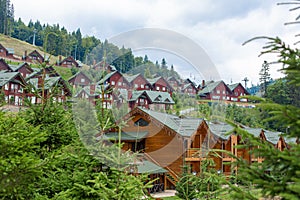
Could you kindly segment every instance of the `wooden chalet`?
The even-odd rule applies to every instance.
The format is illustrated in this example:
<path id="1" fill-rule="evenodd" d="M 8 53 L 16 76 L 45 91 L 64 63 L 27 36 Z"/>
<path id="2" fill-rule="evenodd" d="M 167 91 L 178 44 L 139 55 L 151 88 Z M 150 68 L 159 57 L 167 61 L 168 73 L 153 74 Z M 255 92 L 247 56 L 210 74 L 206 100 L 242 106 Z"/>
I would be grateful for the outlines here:
<path id="1" fill-rule="evenodd" d="M 118 71 L 114 71 L 110 73 L 109 73 L 105 76 L 98 82 L 97 83 L 98 85 L 102 85 L 106 86 L 107 85 L 113 88 L 130 89 L 130 84 L 124 76 Z"/>
<path id="2" fill-rule="evenodd" d="M 9 65 L 11 69 L 15 72 L 20 72 L 20 73 L 23 77 L 24 78 L 28 77 L 31 74 L 35 72 L 34 69 L 31 68 L 28 63 L 24 62 L 25 63 L 22 63 L 18 65 Z"/>
<path id="3" fill-rule="evenodd" d="M 0 71 L 13 72 L 13 69 L 6 63 L 4 59 L 1 58 L 0 61 Z"/>
<path id="4" fill-rule="evenodd" d="M 186 94 L 190 96 L 194 97 L 196 96 L 198 91 L 197 87 L 193 84 L 191 83 L 187 83 L 189 84 L 184 84 L 181 89 L 181 93 Z"/>
<path id="5" fill-rule="evenodd" d="M 180 92 L 181 87 L 181 83 L 178 79 L 173 76 L 167 78 L 167 82 L 171 85 L 174 90 L 174 91 L 179 92 Z"/>
<path id="6" fill-rule="evenodd" d="M 182 119 L 176 116 L 147 109 L 136 107 L 126 115 L 126 119 L 130 119 L 128 122 L 128 126 L 122 129 L 123 134 L 130 134 L 139 137 L 139 140 L 125 141 L 124 139 L 124 150 L 138 151 L 143 153 L 143 157 L 168 171 L 164 181 L 165 188 L 174 188 L 179 176 L 182 172 L 182 167 L 184 164 L 184 158 L 185 150 L 187 147 L 189 137 L 190 138 L 194 135 L 197 129 L 203 121 L 202 119 Z"/>
<path id="7" fill-rule="evenodd" d="M 144 76 L 140 74 L 135 74 L 137 75 L 130 75 L 132 76 L 126 75 L 124 75 L 124 76 L 130 84 L 130 88 L 133 90 L 151 90 L 152 88 L 151 84 L 149 82 L 145 77 L 144 79 Z"/>
<path id="8" fill-rule="evenodd" d="M 148 79 L 147 79 L 149 83 L 150 83 L 154 91 L 169 92 L 172 96 L 172 93 L 174 90 L 170 84 L 162 77 L 156 77 L 158 78 Z"/>
<path id="9" fill-rule="evenodd" d="M 77 61 L 71 56 L 69 56 L 65 58 L 62 60 L 61 61 L 61 56 L 59 56 L 59 61 L 57 65 L 62 67 L 73 68 L 73 67 L 78 68 L 82 67 L 82 66 L 81 62 Z"/>
<path id="10" fill-rule="evenodd" d="M 208 82 L 210 83 L 206 84 L 204 88 L 198 92 L 200 97 L 203 99 L 212 100 L 228 100 L 229 102 L 231 95 L 231 89 L 222 81 L 219 81 L 215 82 Z"/>
<path id="11" fill-rule="evenodd" d="M 92 81 L 90 78 L 81 71 L 78 72 L 74 75 L 68 79 L 69 84 L 73 87 L 76 88 L 80 87 L 84 87 L 90 85 Z"/>
<path id="12" fill-rule="evenodd" d="M 106 71 L 108 73 L 112 73 L 110 72 L 116 71 L 116 70 L 115 66 L 111 65 L 108 63 L 104 61 L 100 61 L 102 62 L 99 62 L 95 64 L 94 64 L 92 68 L 96 70 L 102 71 Z"/>
<path id="13" fill-rule="evenodd" d="M 245 98 L 240 98 L 246 95 L 249 95 L 249 92 L 245 89 L 241 83 L 236 83 L 234 84 L 228 85 L 229 89 L 230 87 L 231 93 L 230 100 L 234 102 L 247 102 L 247 99 Z"/>
<path id="14" fill-rule="evenodd" d="M 130 110 L 136 107 L 140 107 L 153 110 L 161 111 L 165 111 L 171 109 L 175 103 L 172 98 L 168 92 L 152 91 L 145 90 L 143 91 L 133 91 L 131 96 L 128 100 Z"/>
<path id="15" fill-rule="evenodd" d="M 21 106 L 23 105 L 23 101 L 26 96 L 25 91 L 26 83 L 24 79 L 19 72 L 5 72 L 7 73 L 0 72 L 0 93 L 2 93 L 4 97 L 4 101 L 8 104 L 14 105 L 17 106 Z"/>
<path id="16" fill-rule="evenodd" d="M 164 188 L 174 188 L 179 176 L 181 175 L 183 166 L 188 165 L 192 173 L 201 173 L 201 161 L 208 159 L 213 159 L 215 164 L 215 169 L 220 173 L 227 175 L 231 175 L 238 172 L 238 168 L 230 164 L 235 160 L 224 152 L 218 152 L 218 156 L 211 151 L 215 149 L 220 150 L 225 150 L 238 157 L 242 158 L 250 163 L 257 162 L 263 162 L 264 158 L 258 157 L 254 157 L 250 152 L 251 149 L 237 149 L 235 146 L 243 143 L 242 138 L 234 132 L 234 127 L 226 123 L 220 122 L 211 122 L 198 118 L 181 118 L 177 116 L 151 110 L 139 107 L 135 107 L 125 116 L 124 120 L 128 122 L 126 127 L 122 128 L 121 139 L 124 144 L 123 149 L 142 153 L 146 159 L 167 170 L 164 182 Z M 264 142 L 268 142 L 280 150 L 289 148 L 285 138 L 281 136 L 281 133 L 246 127 L 241 127 L 254 136 L 259 138 Z M 114 132 L 109 132 L 107 137 L 118 133 Z M 131 140 L 123 138 L 129 138 L 130 135 Z"/>
<path id="17" fill-rule="evenodd" d="M 36 50 L 34 50 L 27 55 L 27 51 L 25 51 L 24 56 L 23 55 L 22 60 L 27 61 L 25 62 L 37 63 L 42 64 L 45 60 L 44 56 L 43 56 Z"/>
<path id="18" fill-rule="evenodd" d="M 10 48 L 5 48 L 1 43 L 0 46 L 0 56 L 1 58 L 16 59 L 14 56 L 14 49 Z"/>
<path id="19" fill-rule="evenodd" d="M 74 97 L 76 98 L 85 99 L 92 103 L 94 106 L 99 100 L 99 103 L 102 103 L 103 107 L 108 109 L 112 108 L 112 103 L 113 95 L 111 92 L 107 92 L 107 91 L 109 87 L 107 84 L 107 86 L 91 84 L 91 85 L 83 87 Z"/>
<path id="20" fill-rule="evenodd" d="M 57 77 L 46 77 L 43 83 L 42 79 L 39 77 L 35 78 L 31 78 L 28 80 L 28 84 L 32 85 L 32 89 L 31 93 L 27 94 L 27 98 L 30 99 L 31 104 L 37 104 L 42 103 L 42 99 L 41 98 L 49 99 L 50 98 L 54 101 L 61 103 L 62 102 L 66 102 L 68 95 L 69 97 L 73 94 L 72 93 L 68 87 L 66 81 L 65 81 L 59 76 L 55 76 Z"/>

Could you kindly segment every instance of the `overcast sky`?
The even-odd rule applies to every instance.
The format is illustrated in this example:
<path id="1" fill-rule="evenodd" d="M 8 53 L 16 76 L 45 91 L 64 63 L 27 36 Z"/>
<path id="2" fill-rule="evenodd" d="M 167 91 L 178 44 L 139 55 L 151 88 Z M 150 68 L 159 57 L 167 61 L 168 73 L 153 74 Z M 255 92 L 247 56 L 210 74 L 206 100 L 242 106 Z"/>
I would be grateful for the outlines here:
<path id="1" fill-rule="evenodd" d="M 32 0 L 28 1 L 20 0 L 10 0 L 14 4 L 16 20 L 20 17 L 26 24 L 30 19 L 34 22 L 38 19 L 41 23 L 58 24 L 65 27 L 70 32 L 80 28 L 83 35 L 95 36 L 101 40 L 113 38 L 125 32 L 143 28 L 155 28 L 164 29 L 176 32 L 185 36 L 193 41 L 203 49 L 214 64 L 222 79 L 228 83 L 232 80 L 234 82 L 240 82 L 245 76 L 254 84 L 259 82 L 259 71 L 264 60 L 271 61 L 277 59 L 271 55 L 267 56 L 258 57 L 260 51 L 265 41 L 254 41 L 242 47 L 242 43 L 255 36 L 279 36 L 288 43 L 292 44 L 296 41 L 297 25 L 284 26 L 284 22 L 293 21 L 296 17 L 296 13 L 288 11 L 289 6 L 280 6 L 276 5 L 277 1 L 271 0 L 250 0 L 246 1 L 238 0 L 220 0 L 216 1 L 210 0 L 174 0 L 170 1 L 160 0 L 66 0 Z M 147 53 L 150 60 L 154 61 L 165 57 L 169 65 L 174 64 L 175 68 L 180 71 L 186 76 L 190 76 L 189 67 L 193 75 L 191 76 L 196 76 L 192 69 L 198 66 L 188 66 L 189 60 L 181 61 L 176 56 L 157 51 L 153 54 L 153 49 Z M 271 71 L 271 76 L 277 78 L 282 75 L 276 70 L 279 68 L 274 66 Z M 141 55 L 145 53 L 144 51 L 134 51 L 136 55 Z M 218 77 L 204 77 L 207 79 L 212 78 L 219 79 Z"/>

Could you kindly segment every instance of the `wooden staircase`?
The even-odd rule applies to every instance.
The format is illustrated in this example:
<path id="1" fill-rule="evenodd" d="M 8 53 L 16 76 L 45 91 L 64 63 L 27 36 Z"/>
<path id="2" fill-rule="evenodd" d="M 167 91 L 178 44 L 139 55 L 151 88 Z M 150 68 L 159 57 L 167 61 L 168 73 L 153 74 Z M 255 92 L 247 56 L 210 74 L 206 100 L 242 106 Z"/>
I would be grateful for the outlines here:
<path id="1" fill-rule="evenodd" d="M 179 181 L 179 177 L 178 176 L 173 170 L 168 167 L 164 167 L 167 171 L 168 169 L 168 173 L 166 175 L 166 179 L 175 187 L 176 187 L 176 183 Z M 160 166 L 160 164 L 149 155 L 150 154 L 144 153 L 145 157 L 150 160 L 157 165 Z"/>

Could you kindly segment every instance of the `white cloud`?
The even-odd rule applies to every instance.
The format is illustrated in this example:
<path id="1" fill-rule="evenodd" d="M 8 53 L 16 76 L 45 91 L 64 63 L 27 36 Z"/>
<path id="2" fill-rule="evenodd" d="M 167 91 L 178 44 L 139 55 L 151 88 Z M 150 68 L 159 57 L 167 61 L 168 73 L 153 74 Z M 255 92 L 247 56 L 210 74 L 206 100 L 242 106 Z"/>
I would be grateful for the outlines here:
<path id="1" fill-rule="evenodd" d="M 199 44 L 208 54 L 216 66 L 225 81 L 240 81 L 246 76 L 254 83 L 258 82 L 258 74 L 263 60 L 275 59 L 270 56 L 257 57 L 265 41 L 255 41 L 242 47 L 242 43 L 253 37 L 262 35 L 271 36 L 280 36 L 287 42 L 292 43 L 296 40 L 293 36 L 297 33 L 297 26 L 283 26 L 284 22 L 295 20 L 295 13 L 288 12 L 288 7 L 284 6 L 277 6 L 273 0 L 268 0 L 264 1 L 258 0 L 247 1 L 233 0 L 214 1 L 210 0 L 192 0 L 188 1 L 174 0 L 173 1 L 161 0 L 142 1 L 138 0 L 124 0 L 120 1 L 114 0 L 108 1 L 100 0 L 63 0 L 41 1 L 33 0 L 29 1 L 19 0 L 11 0 L 15 7 L 15 14 L 17 18 L 20 17 L 27 23 L 31 18 L 34 21 L 38 19 L 41 23 L 58 24 L 65 27 L 70 31 L 73 31 L 80 27 L 82 34 L 96 35 L 99 39 L 110 38 L 117 34 L 138 28 L 151 27 L 160 28 L 164 28 L 178 32 L 187 36 Z M 271 74 L 277 77 L 281 75 L 272 70 Z M 173 61 L 167 58 L 169 65 Z M 161 58 L 153 58 L 156 59 L 161 60 Z"/>

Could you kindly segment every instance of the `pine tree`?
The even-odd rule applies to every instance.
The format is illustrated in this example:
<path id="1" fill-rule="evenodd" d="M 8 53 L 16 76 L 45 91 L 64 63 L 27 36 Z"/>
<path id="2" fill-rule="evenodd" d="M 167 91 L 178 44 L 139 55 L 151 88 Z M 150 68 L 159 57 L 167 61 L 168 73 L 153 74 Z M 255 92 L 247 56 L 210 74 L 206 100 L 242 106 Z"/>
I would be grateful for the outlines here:
<path id="1" fill-rule="evenodd" d="M 259 72 L 260 77 L 259 79 L 261 83 L 262 89 L 263 93 L 264 91 L 264 96 L 268 95 L 267 94 L 267 86 L 271 78 L 269 71 L 270 70 L 269 65 L 266 60 L 265 62 L 264 60 L 264 64 L 263 62 L 262 67 L 260 73 Z"/>

